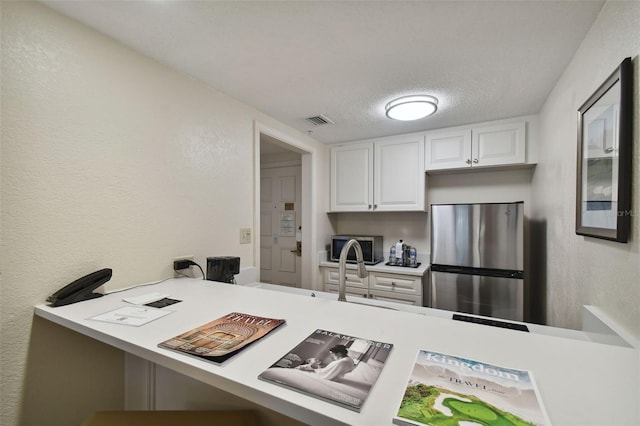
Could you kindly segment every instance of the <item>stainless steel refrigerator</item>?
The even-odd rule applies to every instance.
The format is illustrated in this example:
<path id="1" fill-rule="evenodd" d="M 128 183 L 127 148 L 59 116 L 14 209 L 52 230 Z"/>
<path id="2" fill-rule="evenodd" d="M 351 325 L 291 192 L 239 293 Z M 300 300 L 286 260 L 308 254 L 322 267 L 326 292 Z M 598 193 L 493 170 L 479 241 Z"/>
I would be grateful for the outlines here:
<path id="1" fill-rule="evenodd" d="M 523 221 L 523 202 L 512 203 L 431 205 L 431 255 L 429 298 L 429 307 L 512 320 L 522 321 L 524 309 L 524 267 L 523 262 L 524 244 Z"/>

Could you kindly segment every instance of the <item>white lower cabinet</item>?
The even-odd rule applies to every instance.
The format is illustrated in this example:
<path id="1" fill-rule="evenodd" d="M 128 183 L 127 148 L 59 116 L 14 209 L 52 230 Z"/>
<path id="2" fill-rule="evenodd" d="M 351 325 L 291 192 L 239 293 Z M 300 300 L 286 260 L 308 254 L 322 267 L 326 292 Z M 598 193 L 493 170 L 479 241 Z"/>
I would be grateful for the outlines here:
<path id="1" fill-rule="evenodd" d="M 352 289 L 356 288 L 359 289 L 368 289 L 368 282 L 367 277 L 363 278 L 359 278 L 355 270 L 346 270 L 346 284 L 347 288 Z M 335 268 L 324 268 L 325 272 L 324 274 L 325 286 L 328 284 L 336 286 L 336 291 L 339 284 L 339 269 Z"/>
<path id="2" fill-rule="evenodd" d="M 400 274 L 395 274 L 383 272 L 369 272 L 368 276 L 364 278 L 359 278 L 354 270 L 347 270 L 346 277 L 346 291 L 347 295 L 356 296 L 390 302 L 422 306 L 423 305 L 422 292 L 423 281 L 424 277 Z M 324 273 L 324 290 L 331 293 L 338 293 L 339 288 L 339 273 L 337 268 L 323 267 Z"/>
<path id="3" fill-rule="evenodd" d="M 368 290 L 355 287 L 351 287 L 347 286 L 346 294 L 351 296 L 355 296 L 364 298 L 368 298 Z M 325 291 L 330 293 L 334 293 L 337 295 L 339 291 L 338 285 L 329 284 L 325 284 Z"/>
<path id="4" fill-rule="evenodd" d="M 420 296 L 422 293 L 422 278 L 414 276 L 375 272 L 369 274 L 369 290 L 374 291 L 389 292 L 393 294 L 401 294 L 413 296 Z"/>
<path id="5" fill-rule="evenodd" d="M 369 294 L 369 298 L 381 301 L 388 302 L 398 303 L 410 305 L 422 306 L 422 296 L 410 296 L 393 292 L 389 292 L 370 290 Z"/>

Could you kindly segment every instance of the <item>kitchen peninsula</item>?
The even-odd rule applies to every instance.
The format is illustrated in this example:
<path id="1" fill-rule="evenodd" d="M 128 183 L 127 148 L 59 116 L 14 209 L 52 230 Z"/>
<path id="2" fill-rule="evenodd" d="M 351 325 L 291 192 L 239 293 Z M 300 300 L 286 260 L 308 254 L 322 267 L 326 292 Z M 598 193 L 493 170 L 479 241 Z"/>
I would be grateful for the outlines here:
<path id="1" fill-rule="evenodd" d="M 533 372 L 552 425 L 636 425 L 640 423 L 640 357 L 636 349 L 453 321 L 442 317 L 342 302 L 330 298 L 275 291 L 255 286 L 241 286 L 194 279 L 182 278 L 142 287 L 63 307 L 35 306 L 36 315 L 149 361 L 309 424 L 390 425 L 401 399 L 418 350 L 426 349 Z M 395 344 L 393 349 L 360 414 L 321 400 L 259 380 L 258 375 L 317 328 Z M 158 343 L 230 312 L 241 312 L 261 316 L 286 319 L 286 324 L 221 365 L 159 348 Z M 89 318 L 126 306 L 121 298 L 140 296 L 152 292 L 159 292 L 182 301 L 162 309 L 171 313 L 139 327 L 95 321 Z"/>

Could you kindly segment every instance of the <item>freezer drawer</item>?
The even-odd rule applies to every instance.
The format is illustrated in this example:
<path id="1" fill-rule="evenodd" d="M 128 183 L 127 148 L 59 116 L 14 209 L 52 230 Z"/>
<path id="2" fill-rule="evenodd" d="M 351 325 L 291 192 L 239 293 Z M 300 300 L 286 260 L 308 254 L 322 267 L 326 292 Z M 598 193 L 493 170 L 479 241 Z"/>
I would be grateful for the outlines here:
<path id="1" fill-rule="evenodd" d="M 519 321 L 523 321 L 524 291 L 523 279 L 502 278 L 487 276 L 460 274 L 441 272 L 431 272 L 430 279 L 430 307 L 440 309 Z"/>

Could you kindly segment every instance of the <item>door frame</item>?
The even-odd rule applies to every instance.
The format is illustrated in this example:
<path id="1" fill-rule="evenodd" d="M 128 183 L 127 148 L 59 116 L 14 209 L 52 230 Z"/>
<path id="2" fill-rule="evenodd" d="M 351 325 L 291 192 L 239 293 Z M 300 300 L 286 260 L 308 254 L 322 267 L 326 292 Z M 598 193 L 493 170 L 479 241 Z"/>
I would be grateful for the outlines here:
<path id="1" fill-rule="evenodd" d="M 318 169 L 316 149 L 276 129 L 258 121 L 254 121 L 254 199 L 253 203 L 254 215 L 253 221 L 254 233 L 254 244 L 253 248 L 257 278 L 259 280 L 260 262 L 260 181 L 261 177 L 260 164 L 260 135 L 265 134 L 282 142 L 282 146 L 301 155 L 301 170 L 302 210 L 301 215 L 302 229 L 301 288 L 316 289 L 317 274 L 312 272 L 318 268 L 317 257 L 313 255 L 317 246 L 317 225 L 314 213 L 317 209 L 317 186 L 313 177 Z"/>

